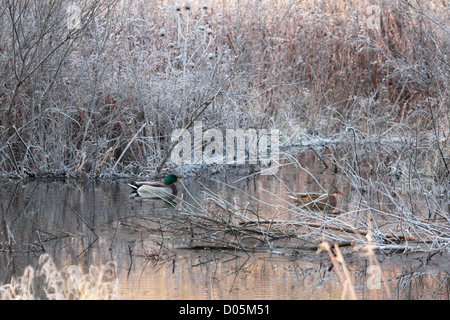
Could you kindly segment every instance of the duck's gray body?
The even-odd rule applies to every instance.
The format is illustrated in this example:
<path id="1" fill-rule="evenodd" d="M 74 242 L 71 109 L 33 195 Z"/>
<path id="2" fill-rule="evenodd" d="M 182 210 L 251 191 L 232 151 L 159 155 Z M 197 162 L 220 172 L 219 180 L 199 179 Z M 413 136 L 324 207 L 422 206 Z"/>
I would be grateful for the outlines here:
<path id="1" fill-rule="evenodd" d="M 153 198 L 157 199 L 158 198 L 162 199 L 171 198 L 176 196 L 178 192 L 174 182 L 182 182 L 174 175 L 170 175 L 166 177 L 165 182 L 155 181 L 146 181 L 134 182 L 129 185 L 138 196 L 148 198 Z"/>

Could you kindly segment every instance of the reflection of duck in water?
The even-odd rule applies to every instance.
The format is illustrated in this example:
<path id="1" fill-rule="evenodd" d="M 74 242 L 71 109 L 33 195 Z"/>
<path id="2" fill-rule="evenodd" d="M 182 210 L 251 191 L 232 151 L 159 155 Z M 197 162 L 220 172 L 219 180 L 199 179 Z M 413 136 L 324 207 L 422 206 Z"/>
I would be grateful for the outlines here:
<path id="1" fill-rule="evenodd" d="M 175 197 L 177 194 L 177 189 L 174 183 L 177 182 L 182 183 L 182 181 L 178 179 L 176 175 L 171 174 L 166 177 L 164 181 L 150 181 L 134 182 L 129 185 L 138 196 L 146 198 L 161 199 L 167 199 Z"/>
<path id="2" fill-rule="evenodd" d="M 320 211 L 326 209 L 335 209 L 337 202 L 336 194 L 342 195 L 344 194 L 335 187 L 336 186 L 331 186 L 327 193 L 297 193 L 290 197 L 294 199 L 294 204 L 303 208 L 307 208 L 312 210 L 316 210 Z"/>

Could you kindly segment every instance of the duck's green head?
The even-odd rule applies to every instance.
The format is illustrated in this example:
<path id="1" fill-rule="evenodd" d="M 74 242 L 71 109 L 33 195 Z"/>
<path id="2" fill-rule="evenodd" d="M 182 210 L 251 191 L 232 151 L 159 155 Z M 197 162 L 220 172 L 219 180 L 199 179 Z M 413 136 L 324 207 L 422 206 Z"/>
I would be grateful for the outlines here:
<path id="1" fill-rule="evenodd" d="M 171 185 L 176 182 L 177 182 L 181 183 L 182 181 L 178 179 L 176 175 L 172 174 L 171 174 L 167 176 L 165 180 L 165 184 L 167 185 Z"/>

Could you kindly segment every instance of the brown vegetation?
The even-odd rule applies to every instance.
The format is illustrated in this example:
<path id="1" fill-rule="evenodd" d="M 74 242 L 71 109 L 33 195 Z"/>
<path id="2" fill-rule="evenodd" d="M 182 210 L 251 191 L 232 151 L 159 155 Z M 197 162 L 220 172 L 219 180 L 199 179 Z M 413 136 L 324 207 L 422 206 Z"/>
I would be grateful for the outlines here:
<path id="1" fill-rule="evenodd" d="M 279 129 L 283 151 L 318 138 L 326 141 L 326 147 L 315 153 L 351 192 L 353 207 L 333 217 L 295 207 L 290 203 L 275 205 L 283 219 L 224 200 L 211 192 L 207 204 L 192 205 L 182 202 L 176 209 L 180 215 L 163 219 L 146 217 L 124 222 L 134 228 L 184 236 L 191 248 L 280 251 L 310 249 L 327 251 L 334 264 L 347 272 L 339 251 L 333 253 L 331 247 L 360 245 L 364 250 L 425 250 L 432 255 L 447 249 L 450 238 L 448 181 L 449 177 L 450 17 L 447 3 L 442 1 L 270 1 L 217 1 L 205 6 L 192 1 L 189 6 L 173 6 L 172 2 L 143 0 L 80 1 L 81 27 L 68 31 L 66 1 L 3 0 L 0 14 L 0 174 L 20 177 L 148 175 L 161 170 L 163 165 L 175 167 L 168 159 L 172 149 L 171 136 L 175 129 L 191 130 L 193 120 L 202 120 L 205 128 L 233 129 L 240 128 Z M 302 172 L 310 172 L 286 151 L 285 158 Z M 379 19 L 368 9 L 373 3 L 379 10 Z M 351 278 L 344 276 L 351 294 Z"/>
<path id="2" fill-rule="evenodd" d="M 81 1 L 81 28 L 69 31 L 66 24 L 67 16 L 65 1 L 55 0 L 46 3 L 27 1 L 4 1 L 0 14 L 1 82 L 0 89 L 1 157 L 0 168 L 2 173 L 19 175 L 48 173 L 101 175 L 128 174 L 155 168 L 166 150 L 173 130 L 184 127 L 201 104 L 222 93 L 200 116 L 211 127 L 225 128 L 272 127 L 282 128 L 282 134 L 289 135 L 290 126 L 301 126 L 309 134 L 329 135 L 341 132 L 347 127 L 356 128 L 365 134 L 398 133 L 405 130 L 432 134 L 431 144 L 444 150 L 448 140 L 449 62 L 448 11 L 445 3 L 437 1 L 412 3 L 400 0 L 378 4 L 380 11 L 379 30 L 370 25 L 378 21 L 368 9 L 370 1 L 293 2 L 279 1 L 214 2 L 207 6 L 192 2 L 189 10 L 164 1 Z M 438 156 L 445 164 L 447 174 L 447 153 Z"/>

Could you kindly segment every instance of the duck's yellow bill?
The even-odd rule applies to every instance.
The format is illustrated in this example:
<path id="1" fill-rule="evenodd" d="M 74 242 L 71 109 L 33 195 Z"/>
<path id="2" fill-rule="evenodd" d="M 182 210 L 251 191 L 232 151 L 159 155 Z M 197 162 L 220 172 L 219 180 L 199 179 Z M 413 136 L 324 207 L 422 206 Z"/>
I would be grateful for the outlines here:
<path id="1" fill-rule="evenodd" d="M 178 178 L 176 182 L 182 183 L 183 182 L 179 179 Z"/>

